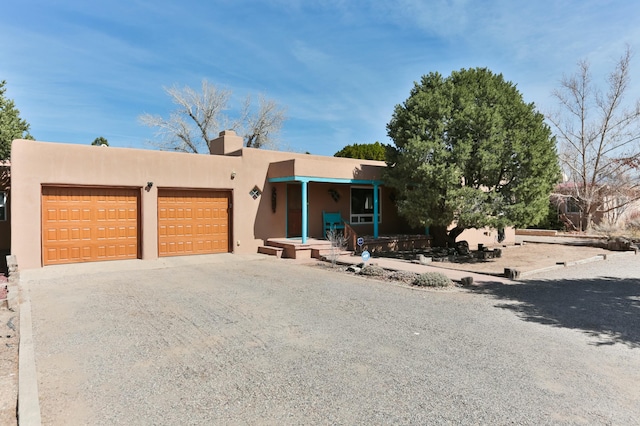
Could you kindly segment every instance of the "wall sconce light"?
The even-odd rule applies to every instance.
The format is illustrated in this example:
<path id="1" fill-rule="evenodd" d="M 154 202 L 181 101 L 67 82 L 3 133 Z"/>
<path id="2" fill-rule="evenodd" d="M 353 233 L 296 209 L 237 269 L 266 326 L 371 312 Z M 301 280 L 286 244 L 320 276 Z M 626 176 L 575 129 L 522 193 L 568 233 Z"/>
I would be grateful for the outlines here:
<path id="1" fill-rule="evenodd" d="M 236 172 L 234 171 L 232 171 L 230 177 L 232 180 L 235 179 L 236 175 Z"/>
<path id="2" fill-rule="evenodd" d="M 147 182 L 145 189 L 148 193 L 150 191 L 153 185 L 153 182 L 149 181 L 150 182 Z"/>

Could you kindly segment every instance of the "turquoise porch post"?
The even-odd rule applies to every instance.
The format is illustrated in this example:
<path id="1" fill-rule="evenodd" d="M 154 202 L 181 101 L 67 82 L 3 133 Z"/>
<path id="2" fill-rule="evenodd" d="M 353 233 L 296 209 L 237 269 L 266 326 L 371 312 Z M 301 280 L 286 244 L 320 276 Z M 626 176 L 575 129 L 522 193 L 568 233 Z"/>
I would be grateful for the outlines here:
<path id="1" fill-rule="evenodd" d="M 301 189 L 302 197 L 302 234 L 301 239 L 303 244 L 305 244 L 307 240 L 308 232 L 308 218 L 307 187 L 308 182 L 304 179 L 301 183 L 302 185 Z"/>
<path id="2" fill-rule="evenodd" d="M 378 195 L 378 189 L 379 187 L 377 183 L 374 183 L 373 186 L 374 187 L 373 192 L 373 224 L 374 238 L 378 239 L 378 234 L 379 230 L 378 229 L 379 225 L 378 220 L 378 208 L 379 204 Z"/>

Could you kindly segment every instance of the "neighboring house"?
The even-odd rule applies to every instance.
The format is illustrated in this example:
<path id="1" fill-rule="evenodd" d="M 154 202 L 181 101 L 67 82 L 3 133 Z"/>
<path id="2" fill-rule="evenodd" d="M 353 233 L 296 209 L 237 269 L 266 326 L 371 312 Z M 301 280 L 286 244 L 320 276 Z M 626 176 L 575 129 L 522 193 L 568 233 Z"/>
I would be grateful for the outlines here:
<path id="1" fill-rule="evenodd" d="M 628 191 L 617 190 L 617 195 L 609 194 L 603 197 L 591 219 L 594 225 L 604 224 L 622 226 L 629 220 L 640 213 L 640 197 L 637 190 L 626 190 Z M 577 230 L 583 230 L 587 228 L 586 218 L 578 202 L 576 201 L 575 194 L 579 192 L 575 183 L 571 182 L 564 182 L 557 185 L 551 197 L 552 202 L 557 208 L 558 213 L 562 221 L 566 217 L 571 223 L 565 221 L 565 225 L 570 229 L 572 223 Z"/>
<path id="2" fill-rule="evenodd" d="M 324 238 L 322 211 L 338 212 L 358 235 L 378 236 L 416 232 L 398 215 L 392 191 L 380 181 L 385 162 L 320 156 L 244 148 L 242 139 L 232 131 L 224 131 L 212 144 L 212 155 L 207 155 L 15 140 L 12 145 L 12 235 L 11 250 L 22 270 L 54 264 L 119 259 L 154 259 L 158 257 L 227 252 L 242 254 L 254 253 L 270 238 Z M 467 230 L 459 239 L 488 245 L 495 242 L 495 230 Z M 514 232 L 508 232 L 507 243 L 515 240 Z"/>

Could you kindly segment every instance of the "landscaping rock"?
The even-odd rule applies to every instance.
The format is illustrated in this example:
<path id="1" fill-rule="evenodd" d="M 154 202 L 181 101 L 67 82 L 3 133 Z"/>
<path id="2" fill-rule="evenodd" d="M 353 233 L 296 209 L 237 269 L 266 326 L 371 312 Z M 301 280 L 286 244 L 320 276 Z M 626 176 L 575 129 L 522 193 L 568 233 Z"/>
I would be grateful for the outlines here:
<path id="1" fill-rule="evenodd" d="M 621 237 L 617 237 L 607 242 L 607 249 L 614 251 L 625 251 L 632 250 L 632 242 L 625 238 Z"/>
<path id="2" fill-rule="evenodd" d="M 460 255 L 469 255 L 470 253 L 469 245 L 467 241 L 463 240 L 456 243 L 455 248 L 456 253 Z"/>
<path id="3" fill-rule="evenodd" d="M 434 258 L 425 256 L 422 254 L 418 254 L 416 257 L 416 259 L 419 263 L 424 265 L 427 264 L 431 263 L 433 260 L 433 259 Z"/>
<path id="4" fill-rule="evenodd" d="M 504 271 L 504 276 L 512 280 L 516 280 L 519 279 L 520 275 L 520 271 L 516 269 L 510 268 L 505 268 Z"/>

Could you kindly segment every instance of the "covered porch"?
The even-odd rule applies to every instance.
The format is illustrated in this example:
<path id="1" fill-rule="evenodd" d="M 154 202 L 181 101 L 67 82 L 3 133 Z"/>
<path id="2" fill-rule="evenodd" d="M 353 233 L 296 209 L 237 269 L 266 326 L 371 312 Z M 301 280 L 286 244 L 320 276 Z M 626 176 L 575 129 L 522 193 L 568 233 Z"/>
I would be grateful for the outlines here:
<path id="1" fill-rule="evenodd" d="M 267 179 L 269 184 L 286 191 L 286 238 L 300 238 L 301 244 L 306 244 L 309 238 L 322 239 L 326 238 L 324 227 L 320 227 L 323 212 L 337 213 L 345 224 L 360 228 L 354 232 L 365 231 L 377 238 L 380 232 L 380 220 L 381 210 L 380 189 L 382 185 L 381 176 L 384 167 L 382 163 L 378 165 L 362 164 L 354 169 L 353 162 L 344 162 L 337 158 L 325 159 L 311 157 L 307 159 L 298 158 L 270 164 Z M 363 202 L 366 206 L 359 207 Z M 364 197 L 364 202 L 358 199 Z"/>
<path id="2" fill-rule="evenodd" d="M 287 186 L 287 209 L 286 220 L 287 238 L 299 238 L 304 245 L 311 238 L 310 231 L 310 217 L 313 217 L 315 222 L 322 222 L 322 214 L 328 212 L 335 212 L 347 226 L 352 225 L 352 219 L 363 221 L 357 224 L 369 224 L 373 227 L 372 232 L 375 239 L 379 236 L 380 210 L 380 193 L 379 188 L 382 182 L 375 180 L 325 178 L 302 176 L 290 176 L 268 179 L 271 184 L 281 183 Z M 369 208 L 366 215 L 354 212 L 351 191 L 354 186 L 358 188 L 369 188 L 371 193 L 367 201 Z M 318 199 L 310 199 L 310 185 L 315 185 L 316 192 L 322 193 L 325 188 L 329 196 L 335 198 L 334 204 Z M 313 223 L 316 227 L 313 237 L 317 239 L 322 239 L 326 237 L 323 225 L 321 234 L 318 233 L 317 223 Z M 340 202 L 341 194 L 348 195 L 346 202 Z M 333 189 L 338 185 L 340 189 Z"/>

